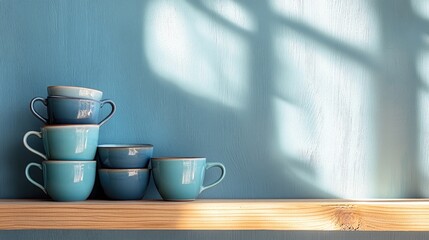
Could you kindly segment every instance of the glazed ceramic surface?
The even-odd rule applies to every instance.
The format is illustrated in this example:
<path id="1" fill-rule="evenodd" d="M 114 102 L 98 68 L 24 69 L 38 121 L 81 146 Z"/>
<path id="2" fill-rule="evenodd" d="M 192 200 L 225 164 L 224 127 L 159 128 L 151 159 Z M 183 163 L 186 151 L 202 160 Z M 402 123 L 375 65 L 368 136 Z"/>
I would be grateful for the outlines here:
<path id="1" fill-rule="evenodd" d="M 97 124 L 102 125 L 108 121 L 112 117 L 116 110 L 116 106 L 112 100 L 108 100 L 98 101 L 89 99 L 75 98 L 55 96 L 51 96 L 46 99 L 41 97 L 34 97 L 30 103 L 30 109 L 34 116 L 35 116 L 43 122 L 49 124 Z M 35 102 L 42 102 L 47 108 L 48 117 L 46 118 L 36 111 L 35 106 Z M 109 114 L 101 121 L 99 121 L 100 109 L 107 104 L 111 106 Z"/>
<path id="2" fill-rule="evenodd" d="M 137 200 L 142 199 L 146 191 L 149 182 L 150 176 L 150 169 L 100 169 L 98 170 L 101 185 L 105 193 L 110 199 L 121 200 Z"/>
<path id="3" fill-rule="evenodd" d="M 46 160 L 53 160 L 57 159 L 66 160 L 94 160 L 97 148 L 99 135 L 99 125 L 49 125 L 42 127 L 41 132 L 33 131 L 29 131 L 24 135 L 23 142 L 26 148 Z M 27 138 L 31 135 L 35 135 L 43 140 L 45 154 L 38 151 L 28 145 Z"/>
<path id="4" fill-rule="evenodd" d="M 97 149 L 98 153 L 99 160 L 103 167 L 110 168 L 119 168 L 123 169 L 140 168 L 147 168 L 149 164 L 151 158 L 153 154 L 153 145 L 147 144 L 124 145 L 108 144 L 110 145 L 105 144 L 103 145 L 99 145 Z"/>
<path id="5" fill-rule="evenodd" d="M 93 188 L 95 180 L 96 170 L 96 161 L 43 161 L 42 164 L 36 163 L 31 163 L 27 165 L 25 172 L 27 179 L 33 184 L 41 189 L 55 201 L 82 201 L 87 199 Z M 29 170 L 32 166 L 37 167 L 43 171 L 43 184 L 39 184 L 30 177 Z"/>
<path id="6" fill-rule="evenodd" d="M 201 192 L 217 185 L 222 181 L 225 175 L 225 168 L 223 164 L 214 162 L 212 163 L 206 163 L 206 158 L 178 158 L 174 157 L 172 158 L 152 158 L 151 162 L 152 166 L 152 172 L 155 184 L 161 196 L 165 200 L 180 200 L 178 201 L 192 200 L 196 199 Z M 213 167 L 217 167 L 221 169 L 221 176 L 213 183 L 207 186 L 203 186 L 205 171 Z"/>
<path id="7" fill-rule="evenodd" d="M 103 92 L 98 90 L 89 88 L 73 86 L 51 86 L 47 87 L 48 96 L 63 96 L 77 98 L 83 98 L 95 100 L 99 101 L 102 99 L 103 93 Z"/>

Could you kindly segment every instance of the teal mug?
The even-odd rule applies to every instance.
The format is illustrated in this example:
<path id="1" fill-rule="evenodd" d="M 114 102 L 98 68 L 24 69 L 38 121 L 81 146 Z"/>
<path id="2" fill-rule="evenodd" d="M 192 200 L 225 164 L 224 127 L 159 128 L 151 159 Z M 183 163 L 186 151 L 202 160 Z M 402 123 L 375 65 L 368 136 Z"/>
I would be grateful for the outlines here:
<path id="1" fill-rule="evenodd" d="M 36 163 L 32 163 L 28 164 L 25 170 L 25 174 L 28 180 L 56 201 L 82 201 L 87 199 L 92 191 L 95 182 L 96 170 L 96 161 L 43 161 L 42 164 Z M 32 179 L 29 173 L 30 167 L 36 167 L 43 171 L 43 185 Z"/>
<path id="2" fill-rule="evenodd" d="M 108 99 L 100 101 L 90 99 L 76 98 L 60 96 L 49 96 L 48 98 L 36 97 L 31 100 L 30 105 L 30 109 L 34 116 L 41 120 L 44 124 L 99 124 L 100 126 L 107 122 L 114 114 L 116 110 L 116 106 L 113 101 Z M 34 106 L 36 102 L 42 102 L 47 109 L 47 118 L 43 117 L 39 112 L 37 112 Z M 99 121 L 100 110 L 107 104 L 111 106 L 109 114 L 105 118 Z"/>
<path id="3" fill-rule="evenodd" d="M 34 131 L 30 131 L 25 134 L 23 138 L 23 144 L 28 150 L 36 154 L 46 160 L 94 160 L 97 148 L 99 135 L 99 125 L 95 125 L 87 124 L 89 125 L 78 124 L 76 125 L 47 125 L 41 128 L 41 132 Z M 34 135 L 42 139 L 45 152 L 45 155 L 31 147 L 27 142 L 28 136 Z"/>
<path id="4" fill-rule="evenodd" d="M 173 201 L 187 201 L 194 200 L 198 197 L 200 193 L 219 184 L 225 176 L 226 170 L 223 164 L 216 162 L 206 162 L 206 158 L 198 157 L 164 157 L 162 158 L 152 158 L 151 161 L 153 178 L 157 189 L 163 199 Z M 214 183 L 204 186 L 203 183 L 205 175 L 205 171 L 213 167 L 221 168 L 221 175 Z"/>

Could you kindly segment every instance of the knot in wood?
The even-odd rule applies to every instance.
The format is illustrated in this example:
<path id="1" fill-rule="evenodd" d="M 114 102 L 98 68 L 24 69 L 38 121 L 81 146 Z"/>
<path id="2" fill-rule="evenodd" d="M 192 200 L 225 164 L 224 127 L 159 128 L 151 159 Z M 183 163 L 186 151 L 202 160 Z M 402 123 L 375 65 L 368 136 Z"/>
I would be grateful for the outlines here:
<path id="1" fill-rule="evenodd" d="M 336 219 L 336 224 L 339 229 L 346 231 L 356 231 L 360 229 L 361 225 L 361 218 L 355 207 L 353 205 L 350 205 L 346 206 L 342 206 L 336 209 L 335 215 Z"/>

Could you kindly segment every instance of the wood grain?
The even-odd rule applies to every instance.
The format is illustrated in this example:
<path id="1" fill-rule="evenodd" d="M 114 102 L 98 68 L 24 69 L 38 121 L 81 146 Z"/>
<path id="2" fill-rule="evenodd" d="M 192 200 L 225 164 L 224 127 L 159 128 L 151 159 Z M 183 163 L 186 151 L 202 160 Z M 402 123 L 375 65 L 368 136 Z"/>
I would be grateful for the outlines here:
<path id="1" fill-rule="evenodd" d="M 199 200 L 191 202 L 135 201 L 88 201 L 72 203 L 53 202 L 48 200 L 0 200 L 0 230 L 29 229 L 88 229 L 155 230 L 334 230 L 357 231 L 429 231 L 429 200 L 412 200 L 382 200 L 360 201 L 336 200 Z"/>

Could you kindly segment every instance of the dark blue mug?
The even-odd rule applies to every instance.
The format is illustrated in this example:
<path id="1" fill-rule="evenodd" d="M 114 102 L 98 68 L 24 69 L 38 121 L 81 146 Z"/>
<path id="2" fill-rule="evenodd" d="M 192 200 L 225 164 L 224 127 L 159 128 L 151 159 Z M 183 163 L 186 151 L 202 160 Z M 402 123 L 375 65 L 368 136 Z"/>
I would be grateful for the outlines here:
<path id="1" fill-rule="evenodd" d="M 30 105 L 31 112 L 39 119 L 46 124 L 97 124 L 102 125 L 108 121 L 112 117 L 116 110 L 116 106 L 113 101 L 108 99 L 100 101 L 89 99 L 58 96 L 49 96 L 48 98 L 36 97 L 31 100 Z M 42 102 L 47 108 L 47 118 L 44 117 L 36 111 L 34 106 L 37 101 Z M 105 104 L 109 104 L 111 107 L 111 112 L 99 123 L 99 114 L 100 110 Z"/>
<path id="2" fill-rule="evenodd" d="M 111 199 L 120 200 L 137 200 L 142 199 L 145 193 L 149 183 L 150 177 L 150 170 L 146 168 L 139 169 L 99 169 L 98 171 L 101 185 L 105 194 Z"/>
<path id="3" fill-rule="evenodd" d="M 103 168 L 124 169 L 147 168 L 149 164 L 151 158 L 153 154 L 153 145 L 149 144 L 104 144 L 102 145 L 98 145 L 97 149 L 98 155 L 99 160 Z"/>

